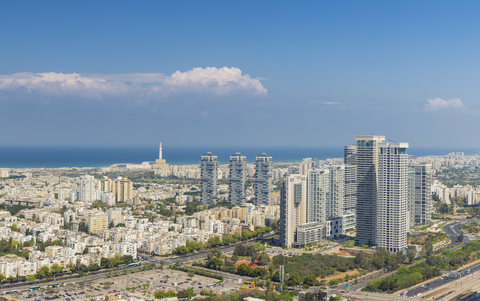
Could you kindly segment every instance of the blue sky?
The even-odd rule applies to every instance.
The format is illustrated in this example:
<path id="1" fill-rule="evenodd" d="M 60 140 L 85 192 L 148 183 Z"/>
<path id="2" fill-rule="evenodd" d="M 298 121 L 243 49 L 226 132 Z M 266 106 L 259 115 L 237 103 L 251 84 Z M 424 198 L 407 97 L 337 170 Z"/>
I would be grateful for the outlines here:
<path id="1" fill-rule="evenodd" d="M 410 142 L 411 147 L 480 147 L 475 130 L 479 118 L 480 74 L 480 2 L 475 1 L 175 1 L 9 1 L 0 3 L 0 133 L 3 145 L 156 145 L 160 140 L 169 145 L 338 146 L 354 142 L 355 135 L 382 134 L 393 140 Z"/>

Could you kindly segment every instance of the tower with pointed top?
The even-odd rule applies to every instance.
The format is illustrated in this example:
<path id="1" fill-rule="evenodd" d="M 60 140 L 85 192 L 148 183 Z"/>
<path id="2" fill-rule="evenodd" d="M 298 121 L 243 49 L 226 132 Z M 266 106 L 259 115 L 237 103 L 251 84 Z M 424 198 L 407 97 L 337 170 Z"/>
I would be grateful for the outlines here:
<path id="1" fill-rule="evenodd" d="M 153 169 L 157 169 L 168 168 L 169 166 L 166 162 L 166 160 L 162 158 L 162 142 L 160 142 L 159 147 L 159 158 L 155 160 L 155 162 L 152 167 Z"/>

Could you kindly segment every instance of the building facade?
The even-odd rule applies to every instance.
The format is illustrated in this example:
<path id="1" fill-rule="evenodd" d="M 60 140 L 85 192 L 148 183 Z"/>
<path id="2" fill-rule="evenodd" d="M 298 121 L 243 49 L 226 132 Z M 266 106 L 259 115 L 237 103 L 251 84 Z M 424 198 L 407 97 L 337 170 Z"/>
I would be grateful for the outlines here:
<path id="1" fill-rule="evenodd" d="M 356 157 L 355 161 L 357 166 L 357 179 L 356 226 L 356 236 L 355 241 L 359 244 L 375 244 L 376 240 L 376 227 L 377 223 L 376 218 L 377 214 L 376 210 L 378 181 L 378 161 L 379 149 L 378 144 L 385 140 L 385 136 L 356 136 L 357 145 L 356 146 Z"/>
<path id="2" fill-rule="evenodd" d="M 245 198 L 246 168 L 246 157 L 239 153 L 235 153 L 230 157 L 229 168 L 229 200 L 232 205 L 241 206 L 245 205 Z"/>
<path id="3" fill-rule="evenodd" d="M 415 222 L 415 170 L 411 167 L 407 169 L 407 223 L 407 229 L 409 229 L 414 226 Z"/>
<path id="4" fill-rule="evenodd" d="M 254 186 L 255 194 L 255 205 L 272 205 L 272 196 L 273 186 L 272 182 L 273 172 L 272 173 L 273 168 L 272 157 L 264 153 L 257 156 L 254 164 L 255 166 L 255 172 L 254 176 L 255 180 L 255 188 Z"/>
<path id="5" fill-rule="evenodd" d="M 96 186 L 96 181 L 94 177 L 90 175 L 86 175 L 82 177 L 81 177 L 79 182 L 78 189 L 78 196 L 80 201 L 85 202 L 90 202 L 90 203 L 95 201 L 96 193 L 95 194 Z"/>
<path id="6" fill-rule="evenodd" d="M 327 217 L 342 217 L 344 214 L 344 203 L 345 191 L 344 187 L 345 167 L 344 165 L 335 165 L 331 166 L 327 166 L 329 176 L 328 183 L 329 187 L 328 189 L 327 196 L 326 211 Z"/>
<path id="7" fill-rule="evenodd" d="M 218 169 L 218 163 L 217 156 L 210 152 L 208 152 L 201 156 L 200 166 L 201 172 L 201 199 L 202 203 L 208 206 L 216 202 L 217 183 Z"/>
<path id="8" fill-rule="evenodd" d="M 378 164 L 378 181 L 377 204 L 377 210 L 376 242 L 377 246 L 382 247 L 391 252 L 403 251 L 406 250 L 407 240 L 407 179 L 408 157 L 407 153 L 408 143 L 390 143 L 384 142 L 378 144 L 380 150 Z"/>
<path id="9" fill-rule="evenodd" d="M 430 164 L 413 164 L 410 166 L 414 169 L 415 205 L 415 224 L 429 224 L 431 221 L 431 216 L 433 209 L 431 188 L 432 184 L 432 169 Z"/>
<path id="10" fill-rule="evenodd" d="M 283 247 L 289 248 L 297 241 L 296 236 L 296 230 L 297 226 L 306 223 L 307 187 L 307 180 L 305 176 L 297 174 L 287 176 L 281 188 L 280 207 L 280 241 Z"/>

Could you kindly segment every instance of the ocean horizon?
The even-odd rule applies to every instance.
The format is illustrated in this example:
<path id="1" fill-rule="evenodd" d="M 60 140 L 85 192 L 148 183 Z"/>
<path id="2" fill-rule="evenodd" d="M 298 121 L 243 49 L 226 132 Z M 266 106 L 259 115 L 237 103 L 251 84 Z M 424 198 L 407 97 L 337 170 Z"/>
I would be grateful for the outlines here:
<path id="1" fill-rule="evenodd" d="M 67 167 L 92 168 L 107 167 L 113 164 L 122 163 L 128 163 L 139 164 L 145 161 L 153 161 L 158 158 L 158 146 L 125 147 L 95 146 L 1 146 L 0 150 L 0 168 L 56 168 Z M 238 151 L 247 157 L 247 162 L 252 163 L 257 155 L 265 153 L 271 156 L 274 163 L 298 162 L 306 158 L 324 160 L 328 158 L 338 158 L 343 157 L 343 146 L 336 147 L 219 147 L 170 147 L 163 145 L 163 157 L 168 164 L 179 165 L 190 165 L 199 164 L 201 155 L 207 152 L 212 152 L 217 155 L 220 164 L 227 164 L 230 156 Z M 446 155 L 451 152 L 463 152 L 467 155 L 477 154 L 480 149 L 468 148 L 408 148 L 408 154 L 417 156 L 440 155 Z"/>

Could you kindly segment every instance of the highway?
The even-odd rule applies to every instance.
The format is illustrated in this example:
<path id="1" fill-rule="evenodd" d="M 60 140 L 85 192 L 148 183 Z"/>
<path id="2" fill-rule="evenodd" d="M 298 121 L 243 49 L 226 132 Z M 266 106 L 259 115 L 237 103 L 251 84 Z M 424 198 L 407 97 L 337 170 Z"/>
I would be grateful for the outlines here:
<path id="1" fill-rule="evenodd" d="M 451 242 L 446 246 L 435 250 L 437 254 L 447 248 L 454 250 L 453 247 L 459 241 L 458 236 L 463 233 L 461 229 L 461 224 L 467 222 L 472 222 L 476 220 L 463 220 L 456 220 L 452 223 L 447 224 L 442 228 L 445 232 L 450 238 Z M 429 290 L 429 288 L 433 287 L 433 283 L 432 286 L 428 286 L 422 287 L 421 285 L 410 290 L 407 294 L 407 296 L 413 296 L 416 291 L 419 293 L 423 293 Z M 360 283 L 356 285 L 350 284 L 349 290 L 354 291 L 360 290 L 367 285 L 367 281 Z M 371 280 L 380 280 L 388 277 L 397 273 L 396 270 L 392 272 Z M 368 275 L 368 278 L 377 276 L 379 274 L 383 271 L 377 271 L 376 273 Z M 464 235 L 464 243 L 468 243 L 469 239 L 467 235 Z M 408 265 L 407 267 L 412 267 L 417 264 Z M 456 249 L 461 247 L 459 245 Z M 360 280 L 364 279 L 362 277 Z"/>
<path id="2" fill-rule="evenodd" d="M 476 271 L 480 270 L 480 262 L 467 267 L 458 270 L 451 274 L 447 273 L 440 278 L 433 279 L 430 281 L 409 289 L 408 291 L 402 292 L 402 295 L 409 297 L 412 297 L 418 295 L 423 295 L 439 286 L 455 282 L 467 275 Z M 461 226 L 463 223 L 476 221 L 469 219 L 470 220 L 462 219 L 446 225 L 443 228 L 446 234 L 450 236 L 451 242 L 446 248 L 450 248 L 450 249 L 455 250 L 459 248 L 470 241 L 469 235 L 464 234 L 462 230 L 461 231 Z M 462 245 L 455 248 L 452 247 L 459 242 L 458 237 L 462 233 L 464 237 Z M 445 249 L 443 247 L 441 250 Z"/>

